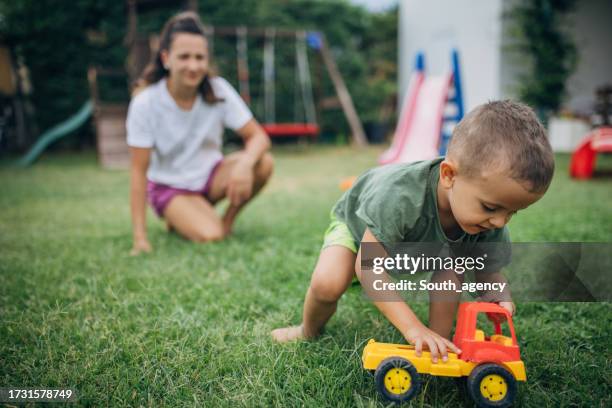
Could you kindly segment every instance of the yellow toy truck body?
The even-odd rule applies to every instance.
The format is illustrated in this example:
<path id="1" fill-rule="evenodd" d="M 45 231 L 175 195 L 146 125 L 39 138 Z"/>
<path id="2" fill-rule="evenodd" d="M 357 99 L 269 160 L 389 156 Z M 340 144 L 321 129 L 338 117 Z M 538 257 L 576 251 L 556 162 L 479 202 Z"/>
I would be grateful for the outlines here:
<path id="1" fill-rule="evenodd" d="M 423 351 L 420 357 L 416 355 L 415 346 L 386 343 L 381 343 L 371 339 L 364 349 L 362 358 L 363 364 L 363 368 L 367 370 L 376 370 L 382 361 L 392 356 L 404 358 L 412 364 L 420 374 L 427 374 L 436 376 L 459 377 L 466 377 L 480 364 L 460 359 L 456 353 L 448 352 L 448 360 L 444 363 L 441 359 L 436 363 L 431 362 L 431 356 L 429 351 Z M 513 374 L 514 378 L 518 381 L 526 381 L 526 372 L 524 364 L 521 360 L 517 361 L 498 363 Z"/>

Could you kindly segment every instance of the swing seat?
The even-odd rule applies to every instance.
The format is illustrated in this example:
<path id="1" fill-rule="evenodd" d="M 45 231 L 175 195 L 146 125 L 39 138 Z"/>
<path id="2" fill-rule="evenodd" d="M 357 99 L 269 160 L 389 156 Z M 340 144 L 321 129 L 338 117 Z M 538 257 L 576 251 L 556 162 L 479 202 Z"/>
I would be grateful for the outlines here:
<path id="1" fill-rule="evenodd" d="M 317 137 L 319 133 L 319 127 L 317 124 L 309 123 L 269 123 L 267 124 L 262 124 L 263 128 L 270 137 L 294 137 L 296 136 Z"/>

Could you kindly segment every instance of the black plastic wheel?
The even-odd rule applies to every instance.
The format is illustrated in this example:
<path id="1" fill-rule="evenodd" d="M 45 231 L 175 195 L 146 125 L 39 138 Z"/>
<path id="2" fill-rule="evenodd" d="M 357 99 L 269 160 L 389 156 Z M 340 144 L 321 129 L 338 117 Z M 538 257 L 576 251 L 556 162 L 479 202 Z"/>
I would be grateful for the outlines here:
<path id="1" fill-rule="evenodd" d="M 517 393 L 517 385 L 514 376 L 502 366 L 491 363 L 487 363 L 474 368 L 468 377 L 467 382 L 468 393 L 477 406 L 481 408 L 503 408 L 510 407 L 513 403 Z"/>
<path id="2" fill-rule="evenodd" d="M 375 372 L 375 378 L 376 388 L 384 398 L 390 401 L 398 403 L 409 401 L 419 392 L 421 385 L 420 377 L 415 367 L 408 361 L 399 357 L 391 357 L 382 361 L 377 368 Z"/>

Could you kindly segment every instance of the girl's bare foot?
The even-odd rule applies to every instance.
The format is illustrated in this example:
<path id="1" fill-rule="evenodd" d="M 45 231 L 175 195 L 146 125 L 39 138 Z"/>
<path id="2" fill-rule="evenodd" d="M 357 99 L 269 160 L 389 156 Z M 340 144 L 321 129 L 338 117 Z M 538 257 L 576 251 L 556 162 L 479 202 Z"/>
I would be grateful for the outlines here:
<path id="1" fill-rule="evenodd" d="M 277 342 L 281 343 L 285 343 L 293 341 L 309 339 L 313 338 L 315 336 L 306 336 L 304 329 L 302 324 L 298 326 L 294 326 L 276 329 L 271 332 L 271 337 Z"/>

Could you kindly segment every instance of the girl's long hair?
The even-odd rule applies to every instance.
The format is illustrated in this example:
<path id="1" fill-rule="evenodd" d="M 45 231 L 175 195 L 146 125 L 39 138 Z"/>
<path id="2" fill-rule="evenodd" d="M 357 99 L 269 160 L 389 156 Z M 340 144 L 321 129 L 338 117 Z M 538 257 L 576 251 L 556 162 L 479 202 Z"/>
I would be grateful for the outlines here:
<path id="1" fill-rule="evenodd" d="M 137 80 L 134 91 L 136 93 L 140 89 L 157 82 L 161 79 L 168 76 L 169 72 L 164 66 L 161 59 L 161 51 L 169 51 L 174 35 L 180 33 L 196 34 L 206 38 L 204 27 L 198 15 L 190 11 L 186 11 L 178 14 L 169 19 L 164 26 L 159 38 L 159 47 L 152 60 L 145 68 L 139 79 Z M 198 88 L 200 93 L 205 101 L 211 104 L 221 101 L 223 99 L 217 98 L 211 85 L 210 78 L 215 75 L 210 68 L 208 72 L 203 79 Z"/>

